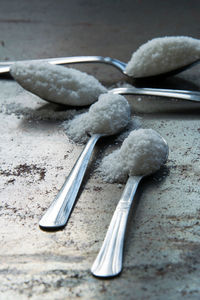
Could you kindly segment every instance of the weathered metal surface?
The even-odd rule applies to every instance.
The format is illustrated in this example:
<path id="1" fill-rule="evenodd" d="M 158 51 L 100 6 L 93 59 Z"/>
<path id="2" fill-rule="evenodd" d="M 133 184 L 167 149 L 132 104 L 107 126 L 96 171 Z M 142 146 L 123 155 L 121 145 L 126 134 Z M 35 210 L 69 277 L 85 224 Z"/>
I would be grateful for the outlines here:
<path id="1" fill-rule="evenodd" d="M 200 299 L 199 281 L 200 267 L 199 251 L 200 247 L 200 137 L 199 106 L 181 112 L 176 108 L 176 112 L 166 112 L 166 103 L 161 113 L 155 98 L 151 114 L 144 113 L 152 99 L 138 101 L 138 97 L 128 98 L 134 109 L 142 108 L 143 113 L 134 117 L 138 126 L 156 129 L 169 142 L 170 152 L 168 163 L 160 172 L 142 181 L 138 194 L 138 204 L 130 218 L 125 245 L 123 273 L 118 277 L 110 280 L 96 279 L 90 274 L 90 268 L 100 248 L 112 215 L 123 189 L 123 185 L 103 183 L 102 179 L 96 175 L 93 163 L 89 168 L 75 208 L 67 225 L 63 230 L 56 232 L 46 232 L 39 229 L 38 221 L 58 191 L 83 147 L 70 142 L 60 126 L 61 122 L 74 114 L 74 110 L 64 111 L 55 106 L 48 104 L 23 90 L 14 81 L 2 79 L 0 83 L 0 126 L 1 130 L 0 149 L 0 238 L 1 242 L 0 255 L 0 299 L 160 299 Z M 47 0 L 43 1 L 20 2 L 2 1 L 0 15 L 0 59 L 18 59 L 87 54 L 111 56 L 127 61 L 132 51 L 148 39 L 156 36 L 182 34 L 199 37 L 197 22 L 199 11 L 197 1 L 156 2 L 157 9 L 153 11 L 154 1 L 102 1 L 95 4 L 91 1 L 58 2 Z M 160 86 L 200 89 L 199 77 L 200 73 L 198 66 L 193 69 L 160 84 Z M 124 78 L 115 70 L 98 65 L 89 65 L 81 68 L 92 73 L 109 86 Z M 98 145 L 92 162 L 99 161 L 110 149 L 106 147 L 106 141 L 101 140 Z M 177 12 L 181 17 L 177 19 Z"/>

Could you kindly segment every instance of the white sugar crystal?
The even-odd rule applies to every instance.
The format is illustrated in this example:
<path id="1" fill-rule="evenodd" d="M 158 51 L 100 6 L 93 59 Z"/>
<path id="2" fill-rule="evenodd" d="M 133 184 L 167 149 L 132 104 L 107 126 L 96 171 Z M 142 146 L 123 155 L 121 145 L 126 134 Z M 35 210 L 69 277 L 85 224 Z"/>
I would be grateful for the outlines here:
<path id="1" fill-rule="evenodd" d="M 126 69 L 127 74 L 136 78 L 141 77 L 151 76 L 167 72 L 186 65 L 200 58 L 200 40 L 191 37 L 181 36 L 173 36 L 169 37 L 165 37 L 155 38 L 151 40 L 139 47 L 137 51 L 133 53 L 131 59 L 128 63 Z"/>
<path id="2" fill-rule="evenodd" d="M 81 114 L 65 124 L 64 125 L 66 132 L 73 141 L 84 143 L 88 138 L 87 134 L 99 133 L 111 135 L 117 133 L 126 127 L 130 121 L 131 117 L 130 107 L 127 100 L 123 96 L 111 94 L 108 93 L 100 95 L 98 101 L 91 106 L 88 112 Z"/>
<path id="3" fill-rule="evenodd" d="M 96 101 L 98 97 L 101 93 L 105 93 L 107 90 L 97 79 L 92 76 L 78 70 L 61 66 L 53 65 L 46 62 L 17 62 L 11 66 L 11 74 L 14 78 L 22 87 L 45 100 L 67 105 L 80 106 L 88 105 Z"/>
<path id="4" fill-rule="evenodd" d="M 165 161 L 167 156 L 168 151 L 168 147 L 159 134 L 155 131 L 151 129 L 139 129 L 131 132 L 129 136 L 125 139 L 120 149 L 116 150 L 104 158 L 98 170 L 106 182 L 124 182 L 128 176 L 133 175 L 147 175 L 157 171 L 160 167 Z"/>

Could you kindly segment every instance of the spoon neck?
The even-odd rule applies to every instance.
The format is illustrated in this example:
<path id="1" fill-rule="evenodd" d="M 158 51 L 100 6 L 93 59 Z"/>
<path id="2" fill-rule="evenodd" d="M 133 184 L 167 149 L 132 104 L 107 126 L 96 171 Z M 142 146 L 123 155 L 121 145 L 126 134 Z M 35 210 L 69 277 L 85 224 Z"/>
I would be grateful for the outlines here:
<path id="1" fill-rule="evenodd" d="M 144 176 L 130 176 L 128 179 L 124 189 L 123 193 L 121 197 L 122 200 L 123 198 L 123 201 L 129 202 L 131 203 L 133 199 L 136 192 L 138 186 L 140 182 L 143 177 Z"/>
<path id="2" fill-rule="evenodd" d="M 104 57 L 103 59 L 106 64 L 109 64 L 115 67 L 119 70 L 123 72 L 125 75 L 125 69 L 127 64 L 119 60 L 112 58 L 108 57 Z"/>

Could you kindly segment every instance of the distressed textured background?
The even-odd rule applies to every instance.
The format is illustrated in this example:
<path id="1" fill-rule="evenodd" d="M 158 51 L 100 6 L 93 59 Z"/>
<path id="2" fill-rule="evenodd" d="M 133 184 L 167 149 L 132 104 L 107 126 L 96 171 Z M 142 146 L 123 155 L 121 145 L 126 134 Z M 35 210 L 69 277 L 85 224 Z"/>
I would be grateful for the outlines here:
<path id="1" fill-rule="evenodd" d="M 195 106 L 185 103 L 175 104 L 173 100 L 147 98 L 137 101 L 139 97 L 128 97 L 134 111 L 133 117 L 139 127 L 150 127 L 156 130 L 166 138 L 170 147 L 170 155 L 167 165 L 157 174 L 144 180 L 138 192 L 138 205 L 131 215 L 125 242 L 124 267 L 122 274 L 117 278 L 109 280 L 97 279 L 91 275 L 90 268 L 100 248 L 112 215 L 123 189 L 123 185 L 104 183 L 95 172 L 95 161 L 100 162 L 103 155 L 109 152 L 108 139 L 99 142 L 79 196 L 77 204 L 65 229 L 57 232 L 44 232 L 39 229 L 38 222 L 58 191 L 83 147 L 70 143 L 60 124 L 77 112 L 72 109 L 65 111 L 63 107 L 53 106 L 26 92 L 13 81 L 8 79 L 0 79 L 0 190 L 1 194 L 0 211 L 0 299 L 145 299 L 199 299 L 200 249 L 200 124 L 199 120 L 200 104 Z M 20 1 L 0 0 L 0 60 L 10 60 L 80 55 L 98 55 L 114 57 L 127 62 L 133 52 L 143 43 L 152 38 L 167 35 L 187 35 L 199 38 L 200 3 L 196 0 L 162 1 L 112 0 L 108 1 L 66 0 Z M 154 86 L 200 90 L 200 65 L 161 83 L 153 82 L 147 85 Z M 108 66 L 92 64 L 75 66 L 96 76 L 107 86 L 126 80 L 118 71 Z M 167 112 L 170 107 L 175 112 Z"/>

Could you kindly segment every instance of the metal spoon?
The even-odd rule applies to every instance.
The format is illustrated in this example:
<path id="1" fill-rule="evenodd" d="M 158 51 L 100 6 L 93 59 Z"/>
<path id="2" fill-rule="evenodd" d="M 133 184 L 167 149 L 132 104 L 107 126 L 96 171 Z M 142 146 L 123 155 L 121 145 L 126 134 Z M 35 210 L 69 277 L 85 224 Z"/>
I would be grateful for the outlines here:
<path id="1" fill-rule="evenodd" d="M 120 71 L 125 75 L 129 77 L 130 77 L 126 72 L 125 70 L 127 65 L 127 63 L 120 61 L 120 60 L 108 57 L 96 56 L 72 56 L 72 57 L 50 58 L 45 59 L 41 59 L 27 60 L 28 61 L 35 61 L 33 62 L 45 61 L 54 64 L 60 65 L 82 63 L 102 63 L 111 65 L 116 68 Z M 175 69 L 174 70 L 159 74 L 151 76 L 145 77 L 134 77 L 134 79 L 140 80 L 139 79 L 143 80 L 163 77 L 167 77 L 181 72 L 193 66 L 198 63 L 200 59 L 198 59 L 193 62 Z M 7 62 L 0 62 L 0 74 L 9 75 L 10 67 L 12 64 L 16 62 L 17 61 L 11 61 Z"/>
<path id="2" fill-rule="evenodd" d="M 78 130 L 80 129 L 80 123 L 83 128 L 81 135 L 90 134 L 90 138 L 84 149 L 78 159 L 60 191 L 50 207 L 45 214 L 39 223 L 42 228 L 59 228 L 64 226 L 67 222 L 74 204 L 75 200 L 83 178 L 90 158 L 94 147 L 100 137 L 114 135 L 120 132 L 128 125 L 131 120 L 131 114 L 130 107 L 126 99 L 122 96 L 114 95 L 102 94 L 97 102 L 91 106 L 88 112 L 83 114 L 72 122 L 69 127 Z M 76 127 L 78 123 L 78 128 Z"/>
<path id="3" fill-rule="evenodd" d="M 149 95 L 167 97 L 172 97 L 180 99 L 188 100 L 193 101 L 199 101 L 200 99 L 200 92 L 196 91 L 180 90 L 166 89 L 146 88 L 140 88 L 132 87 L 130 88 L 122 88 L 114 89 L 110 90 L 110 92 L 116 93 L 124 95 L 128 94 L 143 95 Z M 52 99 L 48 100 L 44 98 L 44 100 L 51 102 L 54 102 L 59 105 L 58 99 L 55 98 L 55 101 L 54 100 L 55 95 Z M 40 96 L 40 92 L 39 94 L 29 87 L 30 88 L 27 88 L 28 91 L 34 93 L 39 96 Z M 114 60 L 117 67 L 121 66 L 122 68 L 122 65 L 120 65 L 121 62 Z M 63 105 L 63 101 L 59 103 Z M 54 62 L 52 58 L 52 63 L 56 63 Z M 87 83 L 85 83 L 86 85 L 87 87 Z M 17 78 L 16 79 L 18 82 Z M 19 83 L 20 85 L 20 80 Z"/>
<path id="4" fill-rule="evenodd" d="M 98 277 L 112 277 L 116 276 L 121 272 L 122 268 L 123 252 L 124 238 L 126 229 L 127 221 L 131 206 L 134 201 L 134 197 L 136 193 L 137 188 L 141 180 L 145 176 L 130 176 L 126 184 L 125 188 L 117 206 L 111 221 L 103 243 L 101 248 L 92 266 L 91 270 L 92 274 Z M 167 146 L 167 142 L 163 139 L 163 140 Z M 168 153 L 167 151 L 166 159 L 167 161 Z"/>

